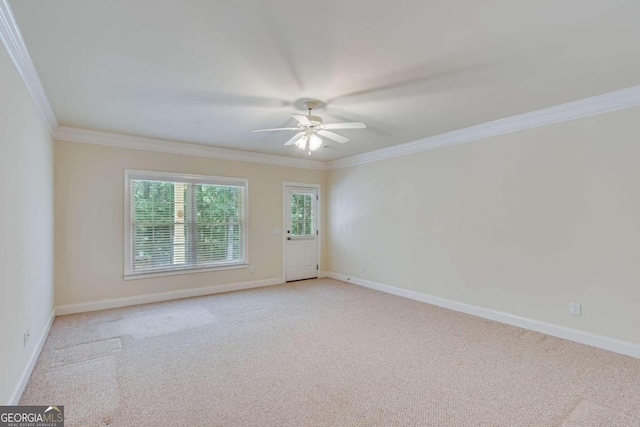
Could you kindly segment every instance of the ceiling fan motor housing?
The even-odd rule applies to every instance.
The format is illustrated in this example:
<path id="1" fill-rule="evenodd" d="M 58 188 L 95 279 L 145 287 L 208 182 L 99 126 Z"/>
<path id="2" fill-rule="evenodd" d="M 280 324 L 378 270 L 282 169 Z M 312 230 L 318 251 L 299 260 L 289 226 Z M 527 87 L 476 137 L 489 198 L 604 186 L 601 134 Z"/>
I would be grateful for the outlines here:
<path id="1" fill-rule="evenodd" d="M 310 121 L 312 125 L 317 126 L 322 125 L 322 118 L 318 116 L 310 115 L 308 116 L 307 117 L 309 121 Z"/>
<path id="2" fill-rule="evenodd" d="M 304 103 L 308 111 L 308 115 L 307 118 L 311 123 L 312 126 L 318 126 L 322 125 L 322 121 L 321 117 L 317 116 L 311 115 L 311 111 L 317 106 L 321 104 L 320 101 L 310 100 Z"/>

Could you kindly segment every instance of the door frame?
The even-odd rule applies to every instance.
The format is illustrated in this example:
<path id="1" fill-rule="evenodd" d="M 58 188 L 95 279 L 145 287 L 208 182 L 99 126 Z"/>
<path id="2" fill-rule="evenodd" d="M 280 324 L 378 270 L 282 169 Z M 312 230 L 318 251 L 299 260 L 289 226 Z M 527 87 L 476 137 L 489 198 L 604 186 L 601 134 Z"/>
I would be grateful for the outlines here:
<path id="1" fill-rule="evenodd" d="M 322 198 L 321 185 L 317 184 L 283 181 L 282 204 L 282 224 L 281 234 L 282 238 L 283 264 L 282 274 L 283 280 L 286 284 L 287 272 L 287 248 L 286 241 L 287 233 L 285 232 L 287 225 L 287 217 L 286 217 L 288 210 L 287 206 L 288 198 L 288 188 L 290 187 L 315 188 L 318 197 L 316 203 L 316 216 L 317 214 L 316 228 L 318 232 L 316 242 L 317 240 L 317 252 L 318 278 L 320 278 L 322 270 L 322 250 L 321 252 L 322 244 Z"/>

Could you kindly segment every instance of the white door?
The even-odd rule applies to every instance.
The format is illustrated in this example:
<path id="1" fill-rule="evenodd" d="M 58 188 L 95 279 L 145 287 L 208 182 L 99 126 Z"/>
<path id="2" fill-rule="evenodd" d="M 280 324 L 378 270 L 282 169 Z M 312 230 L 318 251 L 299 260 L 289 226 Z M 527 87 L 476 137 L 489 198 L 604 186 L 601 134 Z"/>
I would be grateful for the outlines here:
<path id="1" fill-rule="evenodd" d="M 318 277 L 318 230 L 317 217 L 318 193 L 316 188 L 310 187 L 287 187 L 285 189 L 285 231 L 286 281 L 300 280 Z"/>

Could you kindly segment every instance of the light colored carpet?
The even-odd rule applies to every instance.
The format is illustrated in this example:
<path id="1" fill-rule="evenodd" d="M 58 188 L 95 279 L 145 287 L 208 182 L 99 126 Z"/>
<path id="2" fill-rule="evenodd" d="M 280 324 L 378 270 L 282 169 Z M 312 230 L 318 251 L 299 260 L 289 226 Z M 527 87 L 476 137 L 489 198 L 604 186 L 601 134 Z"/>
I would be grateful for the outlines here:
<path id="1" fill-rule="evenodd" d="M 68 426 L 562 426 L 640 426 L 640 360 L 624 356 L 329 279 L 321 279 L 265 288 L 56 318 L 50 334 L 20 403 L 24 405 L 64 404 Z"/>

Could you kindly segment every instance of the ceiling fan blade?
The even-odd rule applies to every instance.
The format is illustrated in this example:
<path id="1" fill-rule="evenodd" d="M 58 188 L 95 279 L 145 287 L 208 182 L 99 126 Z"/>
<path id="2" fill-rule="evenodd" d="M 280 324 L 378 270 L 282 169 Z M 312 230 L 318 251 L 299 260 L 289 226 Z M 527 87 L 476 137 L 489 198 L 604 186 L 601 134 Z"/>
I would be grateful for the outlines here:
<path id="1" fill-rule="evenodd" d="M 329 131 L 323 130 L 319 130 L 317 133 L 320 135 L 330 139 L 339 143 L 345 143 L 349 141 L 350 139 L 337 134 Z"/>
<path id="2" fill-rule="evenodd" d="M 308 116 L 301 115 L 297 115 L 293 114 L 292 117 L 293 117 L 300 123 L 304 125 L 310 125 L 311 123 L 307 117 Z"/>
<path id="3" fill-rule="evenodd" d="M 348 123 L 338 123 L 326 124 L 321 127 L 324 129 L 362 129 L 366 128 L 366 124 L 361 122 L 350 122 Z"/>
<path id="4" fill-rule="evenodd" d="M 284 144 L 286 146 L 295 144 L 295 142 L 299 139 L 304 136 L 305 132 L 299 132 Z"/>
<path id="5" fill-rule="evenodd" d="M 273 128 L 271 129 L 266 129 L 252 130 L 252 132 L 263 132 L 272 131 L 291 130 L 298 130 L 298 128 Z"/>

